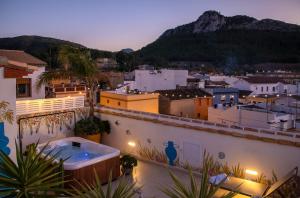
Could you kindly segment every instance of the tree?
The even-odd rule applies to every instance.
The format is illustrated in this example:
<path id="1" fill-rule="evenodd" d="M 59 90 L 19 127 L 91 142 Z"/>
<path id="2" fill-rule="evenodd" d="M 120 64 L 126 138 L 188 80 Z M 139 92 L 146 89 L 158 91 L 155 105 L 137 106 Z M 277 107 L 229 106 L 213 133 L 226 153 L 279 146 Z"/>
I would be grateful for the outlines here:
<path id="1" fill-rule="evenodd" d="M 86 49 L 81 49 L 68 46 L 65 46 L 60 49 L 59 53 L 58 58 L 63 67 L 60 69 L 47 71 L 40 75 L 37 86 L 40 87 L 44 84 L 48 84 L 51 80 L 60 79 L 74 79 L 79 80 L 85 83 L 89 95 L 88 99 L 89 107 L 89 116 L 91 119 L 94 115 L 94 97 L 98 88 L 99 82 L 107 81 L 107 77 L 100 72 L 97 68 L 95 63 L 92 59 L 88 50 Z"/>
<path id="2" fill-rule="evenodd" d="M 95 181 L 94 184 L 89 184 L 85 182 L 82 183 L 77 181 L 79 188 L 73 187 L 73 189 L 74 193 L 70 193 L 71 197 L 82 198 L 131 198 L 135 197 L 136 192 L 135 191 L 135 183 L 130 183 L 124 178 L 121 179 L 114 189 L 112 187 L 112 173 L 110 173 L 110 175 L 106 190 L 106 192 L 103 188 L 100 180 L 98 176 L 96 171 L 94 170 L 95 177 Z"/>

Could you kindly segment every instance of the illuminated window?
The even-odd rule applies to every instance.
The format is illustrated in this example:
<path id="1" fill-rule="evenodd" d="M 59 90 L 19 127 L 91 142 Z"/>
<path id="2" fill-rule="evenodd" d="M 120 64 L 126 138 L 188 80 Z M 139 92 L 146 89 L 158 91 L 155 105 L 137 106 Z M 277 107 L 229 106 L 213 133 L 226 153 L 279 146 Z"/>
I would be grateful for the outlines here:
<path id="1" fill-rule="evenodd" d="M 221 101 L 225 101 L 226 99 L 226 95 L 222 95 L 221 97 Z"/>

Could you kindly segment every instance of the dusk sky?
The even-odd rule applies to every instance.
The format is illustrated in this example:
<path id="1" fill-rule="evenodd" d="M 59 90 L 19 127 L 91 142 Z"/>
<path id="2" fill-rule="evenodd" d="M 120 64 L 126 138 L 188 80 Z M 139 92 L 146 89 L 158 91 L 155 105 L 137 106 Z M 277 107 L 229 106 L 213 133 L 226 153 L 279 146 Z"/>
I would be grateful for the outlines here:
<path id="1" fill-rule="evenodd" d="M 300 24 L 300 0 L 146 0 L 39 0 L 0 0 L 0 37 L 10 37 L 22 35 L 37 35 L 57 38 L 76 42 L 92 48 L 117 51 L 123 48 L 129 48 L 138 49 L 153 41 L 166 30 L 187 23 L 194 21 L 206 10 L 215 10 L 219 11 L 226 16 L 230 16 L 240 14 L 252 16 L 259 19 L 267 18 L 271 18 L 291 23 Z"/>

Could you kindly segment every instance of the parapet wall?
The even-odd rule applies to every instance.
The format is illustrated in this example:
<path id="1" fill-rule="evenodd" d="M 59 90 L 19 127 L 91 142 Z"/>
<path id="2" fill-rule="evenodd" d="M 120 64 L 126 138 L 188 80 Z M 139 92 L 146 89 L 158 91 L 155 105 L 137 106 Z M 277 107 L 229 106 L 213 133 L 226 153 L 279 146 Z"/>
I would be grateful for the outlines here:
<path id="1" fill-rule="evenodd" d="M 169 142 L 173 142 L 176 150 L 177 156 L 175 161 L 177 165 L 185 166 L 186 162 L 195 167 L 200 166 L 202 161 L 202 155 L 205 150 L 211 154 L 221 163 L 226 163 L 231 166 L 240 163 L 241 167 L 257 171 L 271 177 L 273 170 L 280 176 L 285 174 L 295 166 L 300 166 L 300 136 L 297 134 L 279 131 L 272 131 L 216 124 L 205 121 L 166 115 L 154 114 L 103 107 L 99 107 L 97 110 L 103 120 L 109 120 L 111 125 L 111 134 L 104 136 L 104 143 L 120 149 L 123 152 L 131 153 L 141 157 L 161 162 L 167 162 L 168 158 L 166 157 L 165 150 Z"/>

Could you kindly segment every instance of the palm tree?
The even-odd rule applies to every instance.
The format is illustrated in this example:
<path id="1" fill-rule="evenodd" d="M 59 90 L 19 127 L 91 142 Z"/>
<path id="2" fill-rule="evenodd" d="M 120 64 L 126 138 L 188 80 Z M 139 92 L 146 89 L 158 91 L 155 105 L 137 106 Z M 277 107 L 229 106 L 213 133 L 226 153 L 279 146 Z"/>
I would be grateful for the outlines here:
<path id="1" fill-rule="evenodd" d="M 98 88 L 99 83 L 107 80 L 106 76 L 99 72 L 94 61 L 92 60 L 89 52 L 85 49 L 80 49 L 67 46 L 63 46 L 59 52 L 58 59 L 63 64 L 63 68 L 57 70 L 53 70 L 47 71 L 40 75 L 37 86 L 40 87 L 44 84 L 48 84 L 51 80 L 60 79 L 74 79 L 79 80 L 85 83 L 89 95 L 88 99 L 89 107 L 90 107 L 89 114 L 90 118 L 94 116 L 94 97 L 96 92 Z"/>
<path id="2" fill-rule="evenodd" d="M 196 181 L 195 177 L 192 172 L 191 168 L 189 168 L 189 172 L 190 182 L 189 186 L 184 184 L 180 179 L 171 172 L 170 173 L 173 182 L 173 186 L 169 188 L 165 188 L 161 191 L 166 195 L 171 198 L 213 198 L 217 192 L 220 188 L 220 186 L 225 180 L 221 182 L 217 185 L 215 186 L 209 183 L 209 172 L 212 166 L 211 159 L 209 155 L 204 152 L 204 157 L 202 167 L 202 174 L 201 179 L 200 181 Z M 236 195 L 234 192 L 230 192 L 223 196 L 223 198 L 231 198 L 235 196 Z"/>
<path id="3" fill-rule="evenodd" d="M 19 147 L 16 141 L 16 162 L 9 158 L 9 156 L 2 151 L 0 151 L 0 197 L 15 197 L 19 198 L 46 197 L 56 197 L 60 196 L 64 193 L 67 193 L 62 186 L 66 181 L 63 181 L 62 172 L 62 165 L 63 161 L 59 162 L 55 162 L 56 157 L 60 153 L 54 153 L 50 152 L 46 155 L 42 155 L 47 146 L 47 145 L 42 148 L 38 153 L 37 150 L 37 144 L 34 144 L 28 147 L 25 157 L 21 152 Z"/>
<path id="4" fill-rule="evenodd" d="M 71 193 L 69 194 L 73 197 L 82 198 L 130 198 L 134 197 L 135 193 L 134 189 L 135 183 L 129 184 L 123 177 L 113 191 L 112 184 L 112 174 L 110 173 L 109 181 L 108 182 L 106 192 L 103 188 L 99 178 L 95 170 L 94 169 L 95 177 L 95 183 L 94 185 L 90 185 L 86 183 L 82 183 L 84 184 L 78 182 L 79 188 L 72 187 L 75 193 Z"/>

